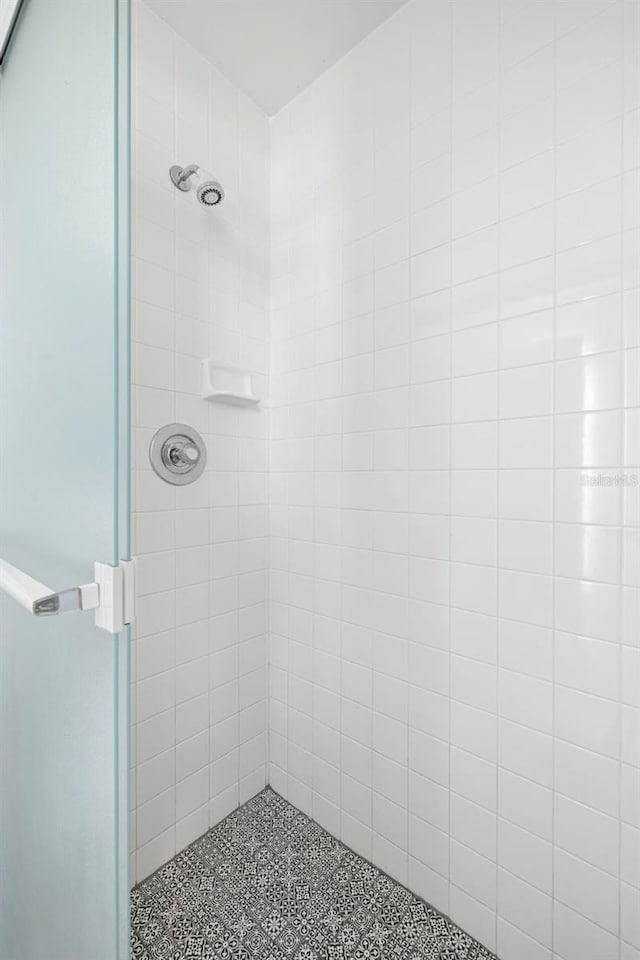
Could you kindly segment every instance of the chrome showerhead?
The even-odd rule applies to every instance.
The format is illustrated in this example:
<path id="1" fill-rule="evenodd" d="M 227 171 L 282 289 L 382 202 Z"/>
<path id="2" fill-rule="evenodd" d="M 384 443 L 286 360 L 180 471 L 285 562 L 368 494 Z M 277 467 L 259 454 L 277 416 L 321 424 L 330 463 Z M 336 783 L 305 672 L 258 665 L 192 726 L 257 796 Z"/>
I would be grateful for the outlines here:
<path id="1" fill-rule="evenodd" d="M 175 186 L 183 192 L 187 192 L 195 188 L 196 197 L 199 203 L 205 206 L 216 206 L 224 200 L 224 190 L 218 180 L 197 165 L 192 164 L 183 168 L 178 165 L 173 165 L 170 169 L 170 177 Z"/>

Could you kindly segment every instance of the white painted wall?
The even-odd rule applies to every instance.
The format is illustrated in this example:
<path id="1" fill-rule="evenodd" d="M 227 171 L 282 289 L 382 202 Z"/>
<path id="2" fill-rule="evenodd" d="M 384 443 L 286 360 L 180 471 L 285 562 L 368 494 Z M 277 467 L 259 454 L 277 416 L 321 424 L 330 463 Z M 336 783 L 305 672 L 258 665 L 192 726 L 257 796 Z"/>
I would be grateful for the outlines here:
<path id="1" fill-rule="evenodd" d="M 268 168 L 269 133 L 267 119 L 254 105 L 142 4 L 135 4 L 135 29 L 134 286 L 134 380 L 135 496 L 133 520 L 138 579 L 136 636 L 133 647 L 133 709 L 132 878 L 142 879 L 264 785 L 266 756 L 265 599 L 268 546 L 266 412 L 213 405 L 200 398 L 202 359 L 208 355 L 243 365 L 255 374 L 259 395 L 266 395 L 269 189 Z M 193 485 L 174 488 L 160 481 L 150 469 L 147 450 L 156 428 L 174 421 L 188 422 L 204 435 L 209 450 L 206 474 Z M 211 211 L 199 206 L 192 195 L 179 194 L 168 178 L 170 164 L 196 162 L 217 173 L 227 192 L 223 206 Z"/>
<path id="2" fill-rule="evenodd" d="M 509 960 L 639 960 L 640 949 L 640 489 L 608 477 L 640 478 L 638 5 L 633 2 L 414 0 L 283 110 L 272 123 L 270 741 L 269 779 L 273 787 Z"/>

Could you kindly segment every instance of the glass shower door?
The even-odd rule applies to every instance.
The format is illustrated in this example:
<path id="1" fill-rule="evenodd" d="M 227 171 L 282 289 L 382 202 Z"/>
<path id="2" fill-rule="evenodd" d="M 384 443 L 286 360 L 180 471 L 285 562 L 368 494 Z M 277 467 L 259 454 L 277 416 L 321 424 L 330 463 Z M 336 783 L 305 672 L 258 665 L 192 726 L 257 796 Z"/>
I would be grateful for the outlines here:
<path id="1" fill-rule="evenodd" d="M 129 557 L 128 450 L 128 153 L 128 0 L 24 0 L 3 60 L 0 81 L 0 581 L 0 837 L 0 956 L 5 960 L 124 960 L 128 945 L 127 738 L 128 635 L 115 602 L 115 623 L 109 624 L 105 582 L 96 585 L 95 561 L 119 583 L 120 561 Z M 40 610 L 58 615 L 34 616 L 34 595 L 75 587 L 86 583 L 81 604 L 98 608 L 62 612 L 82 597 L 74 591 L 42 602 Z"/>

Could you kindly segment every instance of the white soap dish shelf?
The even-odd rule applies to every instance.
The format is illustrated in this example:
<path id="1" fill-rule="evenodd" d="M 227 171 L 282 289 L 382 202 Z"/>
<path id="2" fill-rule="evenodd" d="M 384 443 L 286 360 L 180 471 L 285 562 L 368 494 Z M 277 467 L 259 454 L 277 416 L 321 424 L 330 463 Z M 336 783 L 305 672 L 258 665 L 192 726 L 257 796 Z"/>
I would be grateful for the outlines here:
<path id="1" fill-rule="evenodd" d="M 240 406 L 253 406 L 259 403 L 259 398 L 254 394 L 253 390 L 251 374 L 242 368 L 212 360 L 204 360 L 203 365 L 203 399 Z"/>

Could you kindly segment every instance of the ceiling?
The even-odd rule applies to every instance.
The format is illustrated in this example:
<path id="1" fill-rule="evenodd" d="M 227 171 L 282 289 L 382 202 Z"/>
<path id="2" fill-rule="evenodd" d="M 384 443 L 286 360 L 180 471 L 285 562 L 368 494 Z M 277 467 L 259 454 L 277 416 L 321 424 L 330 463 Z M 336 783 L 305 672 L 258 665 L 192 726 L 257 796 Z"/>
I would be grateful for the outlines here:
<path id="1" fill-rule="evenodd" d="M 275 113 L 403 4 L 406 0 L 145 0 L 150 7 L 271 116 Z"/>

